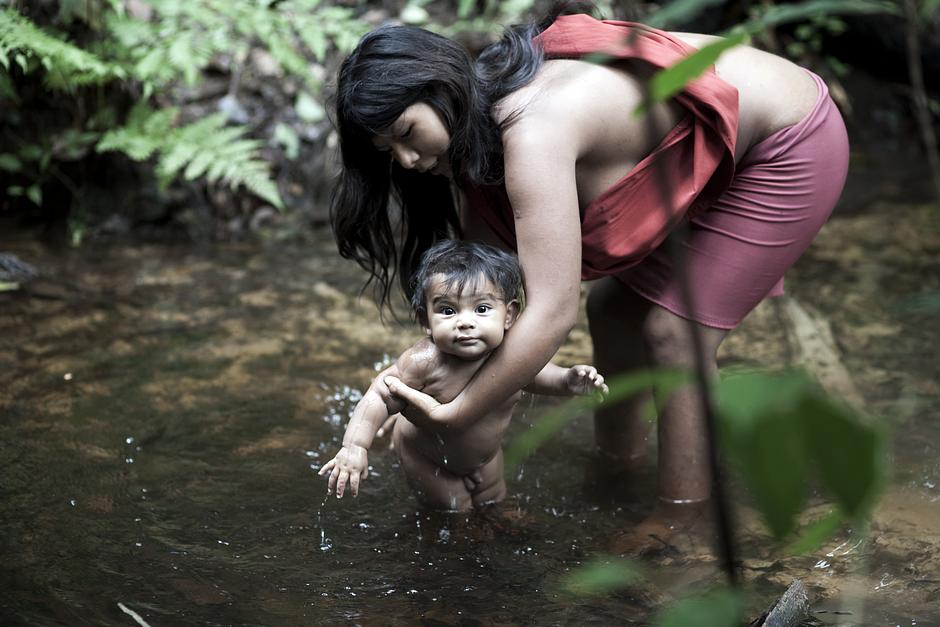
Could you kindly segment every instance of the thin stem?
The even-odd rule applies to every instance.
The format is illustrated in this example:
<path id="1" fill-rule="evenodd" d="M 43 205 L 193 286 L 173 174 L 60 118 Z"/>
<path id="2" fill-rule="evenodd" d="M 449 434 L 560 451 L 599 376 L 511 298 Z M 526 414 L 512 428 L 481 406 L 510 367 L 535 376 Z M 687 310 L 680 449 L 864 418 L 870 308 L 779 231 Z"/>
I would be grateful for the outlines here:
<path id="1" fill-rule="evenodd" d="M 701 402 L 701 410 L 705 422 L 709 464 L 712 478 L 712 498 L 718 531 L 718 550 L 729 584 L 737 588 L 738 581 L 735 565 L 736 561 L 730 509 L 724 489 L 716 442 L 716 418 L 713 410 L 707 366 L 704 353 L 704 345 L 700 331 L 693 321 L 689 319 L 688 323 L 693 346 L 696 388 Z M 688 227 L 683 224 L 675 229 L 666 242 L 683 303 L 689 312 L 695 311 L 685 263 L 685 251 L 680 242 L 688 232 Z M 653 173 L 662 209 L 668 217 L 674 214 L 667 172 L 658 164 L 654 164 Z M 647 91 L 646 98 L 648 137 L 663 137 Z"/>
<path id="2" fill-rule="evenodd" d="M 918 124 L 925 149 L 932 180 L 938 200 L 940 202 L 940 153 L 936 136 L 931 121 L 921 62 L 921 57 L 919 39 L 919 18 L 914 0 L 903 0 L 903 5 L 906 21 L 906 47 L 909 75 L 912 88 L 912 99 Z"/>

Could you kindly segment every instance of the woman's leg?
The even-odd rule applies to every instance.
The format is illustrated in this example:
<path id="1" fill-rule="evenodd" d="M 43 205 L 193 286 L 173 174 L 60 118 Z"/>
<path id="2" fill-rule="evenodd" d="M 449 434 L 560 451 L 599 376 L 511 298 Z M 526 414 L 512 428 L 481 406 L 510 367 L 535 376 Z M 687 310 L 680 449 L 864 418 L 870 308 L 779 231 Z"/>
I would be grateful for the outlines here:
<path id="1" fill-rule="evenodd" d="M 707 430 L 702 399 L 695 384 L 690 383 L 664 399 L 658 399 L 658 448 L 659 498 L 670 503 L 688 503 L 704 501 L 709 497 L 711 484 Z M 719 345 L 727 334 L 727 330 L 710 327 L 686 320 L 659 306 L 652 306 L 643 324 L 643 337 L 650 363 L 654 368 L 670 368 L 694 370 L 695 362 L 692 324 L 699 335 L 703 352 L 702 359 L 710 380 L 717 375 L 716 355 Z"/>
<path id="2" fill-rule="evenodd" d="M 662 368 L 693 369 L 695 364 L 690 322 L 645 299 L 615 279 L 607 277 L 594 285 L 588 298 L 587 308 L 596 366 L 608 380 L 619 374 L 645 368 Z M 710 492 L 710 476 L 705 422 L 700 397 L 693 385 L 689 385 L 663 400 L 658 407 L 658 441 L 659 497 L 670 502 L 692 502 L 707 499 Z M 646 391 L 619 403 L 599 408 L 595 414 L 595 440 L 600 452 L 636 465 L 647 450 L 649 427 L 648 416 L 652 395 Z M 716 351 L 728 331 L 694 323 L 700 335 L 709 377 L 716 375 Z"/>
<path id="3" fill-rule="evenodd" d="M 596 282 L 592 287 L 587 300 L 588 321 L 594 349 L 594 364 L 608 381 L 621 374 L 649 367 L 643 337 L 643 323 L 652 304 L 611 276 Z M 614 404 L 606 404 L 596 410 L 594 418 L 596 444 L 601 454 L 625 464 L 628 468 L 637 466 L 646 454 L 650 427 L 647 412 L 651 409 L 652 396 L 648 391 Z"/>
<path id="4" fill-rule="evenodd" d="M 666 398 L 657 398 L 658 428 L 658 501 L 647 518 L 614 539 L 609 549 L 616 553 L 638 553 L 672 547 L 683 552 L 695 551 L 711 545 L 707 539 L 711 531 L 706 503 L 711 493 L 711 477 L 706 423 L 701 399 L 695 384 L 689 383 Z M 695 368 L 694 345 L 689 321 L 657 305 L 652 305 L 647 310 L 641 326 L 642 344 L 650 367 L 690 370 Z M 716 376 L 716 351 L 728 331 L 693 323 L 700 335 L 708 377 Z"/>

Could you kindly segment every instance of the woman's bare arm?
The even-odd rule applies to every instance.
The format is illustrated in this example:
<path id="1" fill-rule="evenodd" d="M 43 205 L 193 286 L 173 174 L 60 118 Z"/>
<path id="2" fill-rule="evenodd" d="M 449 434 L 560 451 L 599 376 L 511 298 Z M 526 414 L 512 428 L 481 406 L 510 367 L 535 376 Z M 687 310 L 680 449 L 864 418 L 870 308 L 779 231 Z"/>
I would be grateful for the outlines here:
<path id="1" fill-rule="evenodd" d="M 533 380 L 559 348 L 576 322 L 580 295 L 581 235 L 575 168 L 579 142 L 559 124 L 558 116 L 543 115 L 521 120 L 506 133 L 504 139 L 507 192 L 514 212 L 518 257 L 523 270 L 526 293 L 526 308 L 500 346 L 462 392 L 450 404 L 437 404 L 424 395 L 416 395 L 391 381 L 390 390 L 413 405 L 408 417 L 420 427 L 433 430 L 461 428 L 479 416 L 490 411 Z"/>

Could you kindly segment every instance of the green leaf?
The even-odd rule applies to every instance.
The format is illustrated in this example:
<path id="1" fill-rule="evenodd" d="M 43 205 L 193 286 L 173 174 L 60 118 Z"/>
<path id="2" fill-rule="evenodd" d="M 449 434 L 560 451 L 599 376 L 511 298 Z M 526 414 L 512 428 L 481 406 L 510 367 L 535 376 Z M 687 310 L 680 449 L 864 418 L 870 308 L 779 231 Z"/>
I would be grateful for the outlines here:
<path id="1" fill-rule="evenodd" d="M 883 0 L 811 0 L 803 3 L 774 4 L 762 15 L 744 25 L 745 30 L 752 34 L 763 31 L 771 27 L 791 22 L 804 20 L 819 16 L 828 16 L 840 14 L 886 14 L 899 15 L 901 11 L 897 4 Z"/>
<path id="2" fill-rule="evenodd" d="M 678 23 L 683 23 L 687 22 L 698 15 L 704 9 L 717 4 L 722 4 L 724 0 L 674 0 L 643 20 L 645 24 L 657 28 L 664 29 Z"/>
<path id="3" fill-rule="evenodd" d="M 0 72 L 0 98 L 10 99 L 18 104 L 19 100 L 14 83 L 6 72 Z M 2 50 L 0 50 L 0 57 L 2 57 Z"/>
<path id="4" fill-rule="evenodd" d="M 800 533 L 800 537 L 791 543 L 786 549 L 787 553 L 795 555 L 805 554 L 816 550 L 836 532 L 845 522 L 845 518 L 838 509 L 831 511 L 824 517 L 813 523 Z"/>
<path id="5" fill-rule="evenodd" d="M 26 195 L 32 202 L 38 206 L 42 207 L 42 192 L 41 188 L 38 184 L 34 184 L 26 189 Z"/>
<path id="6" fill-rule="evenodd" d="M 712 66 L 721 54 L 727 50 L 743 43 L 749 38 L 745 32 L 739 32 L 705 46 L 676 64 L 658 72 L 650 80 L 648 102 L 637 108 L 636 114 L 645 112 L 651 104 L 663 102 L 683 90 L 687 83 L 697 78 Z"/>
<path id="7" fill-rule="evenodd" d="M 771 376 L 755 374 L 728 377 L 718 384 L 719 410 L 719 430 L 725 450 L 735 462 L 770 530 L 779 540 L 792 530 L 805 497 L 807 463 L 799 421 L 798 411 L 808 383 L 798 375 Z"/>
<path id="8" fill-rule="evenodd" d="M 429 15 L 426 9 L 412 2 L 406 5 L 401 11 L 398 18 L 405 24 L 412 25 L 418 25 L 425 24 L 429 19 Z"/>
<path id="9" fill-rule="evenodd" d="M 275 128 L 274 133 L 274 140 L 283 147 L 285 155 L 291 161 L 296 160 L 299 154 L 300 139 L 291 127 L 283 123 L 278 123 Z"/>
<path id="10" fill-rule="evenodd" d="M 42 146 L 35 144 L 25 144 L 19 148 L 19 156 L 28 161 L 39 161 L 43 156 L 44 152 Z"/>
<path id="11" fill-rule="evenodd" d="M 923 0 L 920 10 L 920 19 L 925 22 L 929 21 L 940 9 L 940 0 Z"/>
<path id="12" fill-rule="evenodd" d="M 183 177 L 187 180 L 193 180 L 202 176 L 213 161 L 215 156 L 213 153 L 207 151 L 197 153 L 184 170 Z"/>
<path id="13" fill-rule="evenodd" d="M 0 169 L 10 172 L 19 172 L 22 167 L 22 163 L 16 156 L 9 153 L 0 153 Z"/>
<path id="14" fill-rule="evenodd" d="M 459 0 L 458 5 L 458 9 L 457 14 L 459 19 L 464 19 L 468 18 L 472 10 L 475 6 L 477 0 Z"/>
<path id="15" fill-rule="evenodd" d="M 325 117 L 325 111 L 321 105 L 312 97 L 306 92 L 300 92 L 295 103 L 295 110 L 299 118 L 303 121 L 309 123 L 316 123 L 322 121 Z"/>
<path id="16" fill-rule="evenodd" d="M 102 83 L 122 75 L 119 66 L 103 61 L 96 56 L 66 41 L 60 36 L 41 29 L 27 18 L 10 8 L 1 8 L 0 13 L 0 61 L 8 68 L 8 53 L 12 53 L 12 58 L 20 65 L 24 72 L 29 69 L 28 57 L 38 59 L 44 67 L 56 69 L 47 75 L 48 83 L 52 86 L 58 88 L 94 82 Z"/>
<path id="17" fill-rule="evenodd" d="M 802 424 L 804 443 L 812 458 L 825 488 L 834 495 L 838 504 L 849 517 L 854 519 L 866 515 L 875 502 L 883 483 L 886 465 L 886 434 L 879 428 L 833 400 L 819 393 L 806 396 L 801 404 L 798 416 Z"/>
<path id="18" fill-rule="evenodd" d="M 603 595 L 629 587 L 637 583 L 643 579 L 640 568 L 637 564 L 629 560 L 620 558 L 598 558 L 574 570 L 562 579 L 561 586 L 564 591 L 573 595 L 580 596 Z"/>
<path id="19" fill-rule="evenodd" d="M 865 516 L 878 497 L 885 473 L 886 434 L 876 424 L 824 395 L 819 388 L 800 372 L 771 375 L 750 373 L 728 377 L 719 383 L 719 430 L 724 451 L 733 459 L 771 531 L 779 539 L 791 531 L 803 500 L 807 476 L 810 468 L 815 469 L 823 488 L 834 498 L 839 509 L 854 520 Z"/>
<path id="20" fill-rule="evenodd" d="M 722 588 L 710 592 L 706 594 L 689 597 L 667 607 L 658 613 L 653 623 L 657 627 L 690 627 L 694 626 L 713 627 L 740 627 L 743 610 L 743 604 L 740 598 L 732 589 Z"/>
<path id="21" fill-rule="evenodd" d="M 328 49 L 328 41 L 322 29 L 313 26 L 300 30 L 300 35 L 303 39 L 304 43 L 312 53 L 317 62 L 323 62 L 326 56 Z"/>
<path id="22" fill-rule="evenodd" d="M 507 472 L 513 472 L 519 464 L 571 420 L 592 410 L 602 402 L 594 397 L 574 397 L 546 413 L 528 430 L 513 438 L 505 448 L 504 461 Z M 614 403 L 655 387 L 658 397 L 665 398 L 678 388 L 690 381 L 690 374 L 682 371 L 668 370 L 646 370 L 620 376 L 608 381 L 609 393 L 604 403 Z"/>

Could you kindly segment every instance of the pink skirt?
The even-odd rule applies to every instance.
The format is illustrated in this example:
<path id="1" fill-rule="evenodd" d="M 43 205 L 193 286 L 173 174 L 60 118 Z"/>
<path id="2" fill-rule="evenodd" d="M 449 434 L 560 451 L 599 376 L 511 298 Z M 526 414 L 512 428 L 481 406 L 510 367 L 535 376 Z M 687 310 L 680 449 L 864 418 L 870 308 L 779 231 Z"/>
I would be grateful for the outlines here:
<path id="1" fill-rule="evenodd" d="M 711 207 L 690 221 L 686 238 L 682 241 L 692 301 L 691 310 L 682 298 L 666 243 L 655 250 L 640 263 L 615 277 L 647 299 L 681 317 L 712 327 L 732 329 L 766 297 L 783 295 L 783 276 L 805 250 L 831 214 L 844 186 L 848 167 L 849 145 L 844 123 L 821 78 L 810 72 L 820 91 L 813 109 L 801 122 L 776 132 L 751 148 L 738 165 L 732 183 Z"/>

